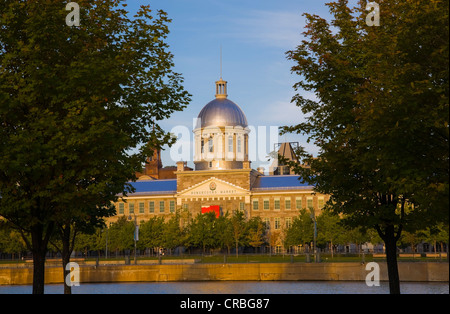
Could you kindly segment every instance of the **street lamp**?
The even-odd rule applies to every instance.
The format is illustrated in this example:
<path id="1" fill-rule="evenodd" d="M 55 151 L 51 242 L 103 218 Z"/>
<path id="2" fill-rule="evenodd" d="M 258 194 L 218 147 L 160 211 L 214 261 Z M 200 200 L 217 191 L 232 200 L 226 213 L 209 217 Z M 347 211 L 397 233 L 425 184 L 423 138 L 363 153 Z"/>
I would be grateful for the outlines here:
<path id="1" fill-rule="evenodd" d="M 310 216 L 313 221 L 314 225 L 313 243 L 313 251 L 315 258 L 315 262 L 318 262 L 317 253 L 316 241 L 317 235 L 317 224 L 314 209 L 313 207 L 309 207 L 310 212 Z"/>
<path id="2" fill-rule="evenodd" d="M 136 253 L 137 243 L 136 243 L 138 239 L 138 227 L 136 219 L 136 215 L 137 214 L 133 213 L 134 217 L 134 251 L 134 262 L 135 266 L 137 264 L 137 260 Z M 132 218 L 130 214 L 128 218 L 130 220 L 132 220 Z"/>
<path id="3" fill-rule="evenodd" d="M 108 259 L 108 248 L 109 228 L 110 226 L 111 228 L 111 221 L 109 224 L 109 227 L 107 225 L 106 232 L 106 241 L 105 254 L 105 258 Z"/>

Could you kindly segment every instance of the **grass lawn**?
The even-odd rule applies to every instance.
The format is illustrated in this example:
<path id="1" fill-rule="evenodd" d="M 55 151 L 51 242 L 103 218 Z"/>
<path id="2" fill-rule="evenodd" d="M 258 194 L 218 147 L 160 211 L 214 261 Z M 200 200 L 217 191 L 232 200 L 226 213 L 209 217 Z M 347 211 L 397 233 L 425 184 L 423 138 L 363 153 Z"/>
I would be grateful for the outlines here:
<path id="1" fill-rule="evenodd" d="M 303 254 L 298 255 L 280 254 L 273 255 L 263 254 L 240 254 L 237 256 L 233 254 L 228 255 L 218 254 L 212 255 L 167 255 L 161 256 L 162 261 L 166 260 L 187 259 L 194 259 L 198 263 L 292 263 L 290 262 L 298 263 L 307 262 L 307 255 Z M 330 254 L 320 254 L 320 262 L 324 263 L 337 262 L 355 262 L 360 263 L 364 261 L 366 263 L 373 261 L 380 262 L 385 262 L 387 258 L 375 256 L 374 258 L 372 254 L 365 254 L 364 256 L 361 254 L 334 254 L 333 258 Z M 397 261 L 414 262 L 445 262 L 447 261 L 446 257 L 441 258 L 437 257 L 424 257 L 417 253 L 414 257 L 410 256 L 403 257 L 399 256 Z M 126 257 L 122 256 L 117 257 L 113 256 L 107 259 L 101 257 L 99 261 L 124 261 Z M 25 261 L 13 260 L 0 260 L 0 264 L 20 264 L 25 263 Z M 148 257 L 140 256 L 138 259 L 138 265 L 140 260 L 158 260 L 157 256 Z M 314 257 L 311 253 L 309 257 L 309 262 L 314 262 Z M 95 257 L 84 259 L 79 260 L 96 261 Z M 133 263 L 134 257 L 132 254 L 129 258 L 132 265 Z M 47 261 L 54 260 L 55 259 L 50 259 Z"/>

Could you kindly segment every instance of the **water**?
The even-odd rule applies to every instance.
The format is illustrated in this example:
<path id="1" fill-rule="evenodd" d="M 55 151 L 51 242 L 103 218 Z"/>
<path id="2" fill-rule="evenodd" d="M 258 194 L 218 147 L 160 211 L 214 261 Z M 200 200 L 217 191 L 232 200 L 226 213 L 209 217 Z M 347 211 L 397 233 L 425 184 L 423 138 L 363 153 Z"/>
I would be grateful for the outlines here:
<path id="1" fill-rule="evenodd" d="M 289 281 L 269 281 L 265 282 L 257 281 L 209 281 L 207 282 L 173 282 L 129 283 L 110 283 L 82 284 L 77 287 L 72 287 L 72 294 L 389 294 L 388 282 L 381 282 L 379 287 L 369 287 L 363 282 Z M 449 286 L 448 282 L 442 283 L 424 282 L 409 282 L 401 284 L 401 290 L 402 294 L 449 294 Z M 0 286 L 0 294 L 28 294 L 32 292 L 32 287 L 27 285 L 19 285 L 17 286 Z M 63 293 L 63 287 L 61 283 L 56 285 L 45 285 L 45 294 L 59 294 Z"/>

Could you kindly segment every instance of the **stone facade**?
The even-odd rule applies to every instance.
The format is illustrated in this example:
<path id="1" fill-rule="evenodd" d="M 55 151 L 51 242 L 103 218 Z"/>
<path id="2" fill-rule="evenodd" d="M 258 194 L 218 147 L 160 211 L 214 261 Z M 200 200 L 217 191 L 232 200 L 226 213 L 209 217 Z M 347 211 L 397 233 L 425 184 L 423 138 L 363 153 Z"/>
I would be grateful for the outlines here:
<path id="1" fill-rule="evenodd" d="M 299 210 L 305 208 L 313 208 L 317 216 L 329 196 L 313 193 L 313 187 L 301 184 L 296 175 L 274 175 L 266 176 L 260 171 L 253 170 L 248 155 L 248 135 L 250 131 L 245 115 L 238 105 L 227 99 L 227 82 L 220 79 L 216 84 L 216 99 L 208 103 L 199 114 L 194 132 L 194 157 L 195 171 L 187 167 L 185 162 L 177 162 L 176 171 L 172 172 L 174 177 L 172 181 L 157 180 L 149 183 L 146 188 L 141 188 L 138 193 L 131 194 L 116 203 L 118 215 L 109 220 L 114 220 L 123 215 L 139 223 L 155 216 L 169 217 L 180 209 L 194 217 L 202 211 L 202 207 L 219 207 L 222 215 L 238 210 L 244 211 L 247 218 L 261 217 L 270 231 L 270 244 L 275 247 L 281 246 L 283 230 L 288 227 L 299 214 Z M 153 178 L 161 179 L 161 177 L 150 170 L 162 167 L 159 152 L 149 160 L 146 176 L 140 177 L 140 180 Z M 279 153 L 291 160 L 297 161 L 290 143 L 283 143 L 280 147 Z M 287 171 L 273 170 L 271 174 L 282 174 Z"/>
<path id="2" fill-rule="evenodd" d="M 299 214 L 299 210 L 305 208 L 314 208 L 315 214 L 319 215 L 321 209 L 329 197 L 325 195 L 313 193 L 312 186 L 285 187 L 269 189 L 257 187 L 257 180 L 262 174 L 252 169 L 186 171 L 181 167 L 175 172 L 177 179 L 177 190 L 172 193 L 154 194 L 150 191 L 147 195 L 130 195 L 116 203 L 117 216 L 110 219 L 112 221 L 124 215 L 131 219 L 135 216 L 138 224 L 155 216 L 162 216 L 168 219 L 178 210 L 187 210 L 192 218 L 201 212 L 202 206 L 220 206 L 221 214 L 231 213 L 237 209 L 245 211 L 247 219 L 254 217 L 260 217 L 265 222 L 271 233 L 271 246 L 282 248 L 283 230 L 289 227 L 293 221 Z"/>

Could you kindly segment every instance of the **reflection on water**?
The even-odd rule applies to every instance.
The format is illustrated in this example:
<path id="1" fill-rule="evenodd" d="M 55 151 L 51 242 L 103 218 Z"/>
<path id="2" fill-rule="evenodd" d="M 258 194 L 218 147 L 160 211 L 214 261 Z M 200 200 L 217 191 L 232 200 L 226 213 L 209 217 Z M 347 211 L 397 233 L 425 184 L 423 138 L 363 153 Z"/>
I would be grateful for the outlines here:
<path id="1" fill-rule="evenodd" d="M 265 282 L 257 281 L 209 281 L 207 282 L 168 282 L 134 283 L 114 283 L 82 284 L 77 287 L 72 287 L 72 293 L 77 294 L 388 294 L 389 290 L 388 283 L 383 281 L 379 287 L 369 287 L 363 282 L 331 282 L 317 281 L 313 282 L 297 281 L 269 281 Z M 415 283 L 401 283 L 401 292 L 404 294 L 449 294 L 449 283 Z M 0 294 L 27 294 L 32 292 L 31 286 L 0 286 Z M 58 294 L 63 293 L 63 285 L 46 285 L 45 289 L 45 293 L 52 294 Z"/>

